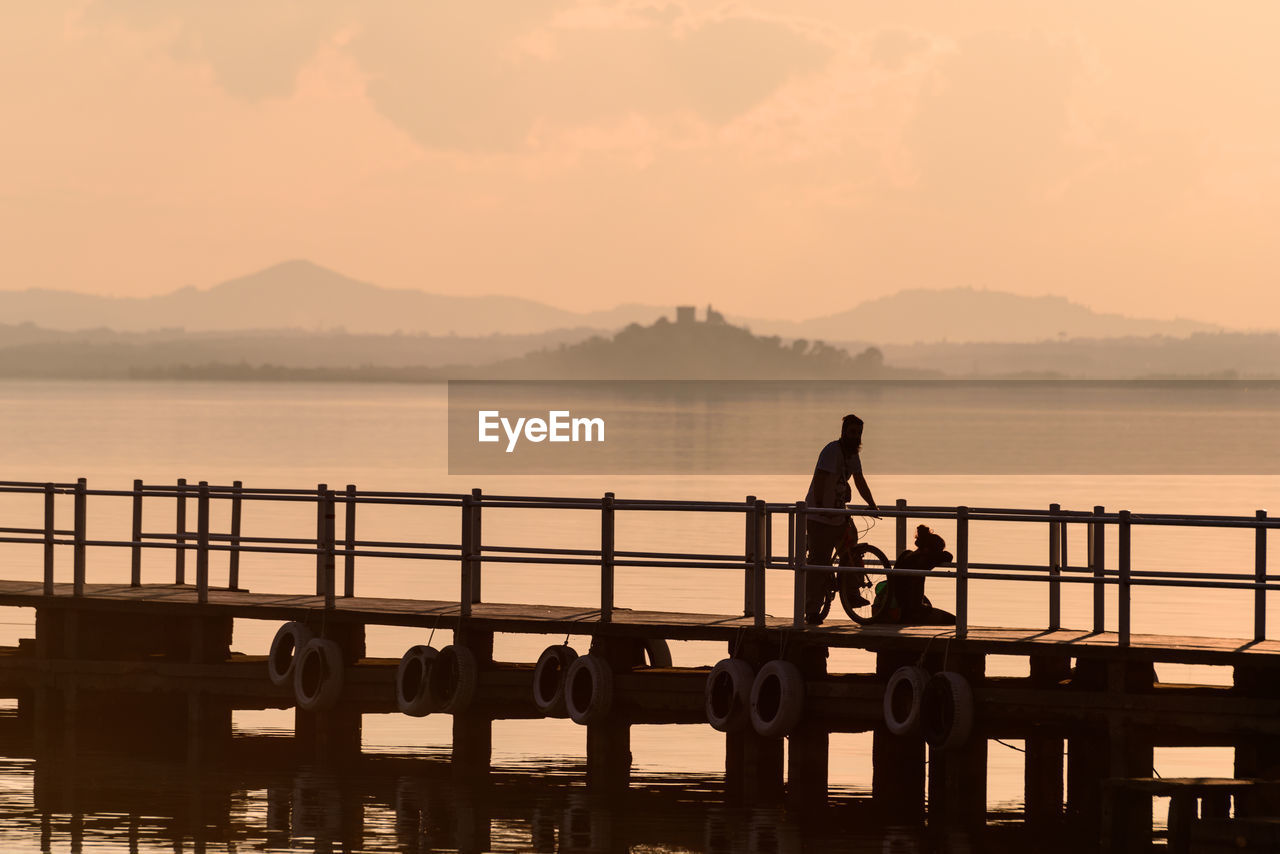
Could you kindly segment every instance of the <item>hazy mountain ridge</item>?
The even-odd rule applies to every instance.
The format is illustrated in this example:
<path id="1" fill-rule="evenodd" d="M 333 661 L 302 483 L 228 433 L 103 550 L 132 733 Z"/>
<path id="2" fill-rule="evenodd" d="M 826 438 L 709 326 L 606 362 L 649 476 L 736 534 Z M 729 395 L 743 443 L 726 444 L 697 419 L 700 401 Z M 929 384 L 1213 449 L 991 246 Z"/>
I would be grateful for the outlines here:
<path id="1" fill-rule="evenodd" d="M 417 290 L 391 289 L 354 279 L 305 261 L 290 261 L 204 289 L 189 287 L 147 298 L 117 298 L 48 290 L 0 291 L 0 323 L 32 323 L 44 328 L 70 331 L 104 327 L 125 333 L 180 328 L 193 332 L 300 329 L 315 332 L 341 329 L 354 334 L 527 335 L 572 328 L 614 331 L 633 323 L 647 324 L 672 313 L 673 307 L 631 303 L 600 311 L 574 312 L 520 297 L 439 295 Z M 1188 320 L 1162 321 L 1098 313 L 1061 297 L 1033 297 L 967 288 L 908 290 L 799 322 L 731 316 L 730 320 L 763 335 L 831 341 L 857 341 L 878 346 L 919 342 L 1044 341 L 1078 338 L 1164 335 L 1183 336 L 1217 329 L 1211 325 Z"/>
<path id="2" fill-rule="evenodd" d="M 598 312 L 572 312 L 524 298 L 497 295 L 457 296 L 434 294 L 419 290 L 391 289 L 354 279 L 306 261 L 296 259 L 204 289 L 185 287 L 167 294 L 144 298 L 108 297 L 48 290 L 0 291 L 0 323 L 33 323 L 44 328 L 68 331 L 102 327 L 124 332 L 142 332 L 176 327 L 195 332 L 273 329 L 336 330 L 367 334 L 395 333 L 474 336 L 494 334 L 534 334 L 574 327 L 615 329 L 632 322 L 650 322 L 669 309 L 633 304 Z"/>
<path id="3" fill-rule="evenodd" d="M 1059 296 L 1029 297 L 1003 292 L 961 287 L 935 290 L 911 289 L 864 302 L 850 309 L 796 323 L 744 318 L 734 318 L 757 332 L 838 341 L 867 341 L 882 345 L 940 341 L 957 342 L 1033 342 L 1083 338 L 1134 337 L 1158 335 L 1185 336 L 1200 332 L 1220 331 L 1220 327 L 1187 319 L 1160 320 L 1099 313 Z"/>

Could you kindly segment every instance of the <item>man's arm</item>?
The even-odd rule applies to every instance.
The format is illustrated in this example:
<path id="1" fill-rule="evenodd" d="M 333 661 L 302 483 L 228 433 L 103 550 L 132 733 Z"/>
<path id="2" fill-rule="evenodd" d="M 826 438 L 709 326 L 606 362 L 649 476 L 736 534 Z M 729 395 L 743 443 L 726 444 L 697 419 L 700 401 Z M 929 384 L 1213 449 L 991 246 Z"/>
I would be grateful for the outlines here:
<path id="1" fill-rule="evenodd" d="M 860 472 L 855 472 L 853 476 L 854 483 L 858 492 L 867 504 L 872 510 L 874 514 L 878 514 L 879 508 L 873 497 L 864 475 Z"/>

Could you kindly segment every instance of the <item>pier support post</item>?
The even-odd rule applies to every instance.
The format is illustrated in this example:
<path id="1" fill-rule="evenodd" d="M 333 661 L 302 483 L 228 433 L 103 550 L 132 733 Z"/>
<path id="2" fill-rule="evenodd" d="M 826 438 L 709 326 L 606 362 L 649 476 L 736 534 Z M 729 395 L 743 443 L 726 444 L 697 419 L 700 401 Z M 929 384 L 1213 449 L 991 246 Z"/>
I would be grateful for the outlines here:
<path id="1" fill-rule="evenodd" d="M 452 749 L 451 764 L 455 775 L 478 782 L 487 779 L 490 770 L 492 751 L 492 714 L 477 704 L 462 713 L 453 715 L 452 728 Z M 454 633 L 454 644 L 467 648 L 475 656 L 478 668 L 483 671 L 491 667 L 493 660 L 493 632 L 461 627 Z"/>
<path id="2" fill-rule="evenodd" d="M 630 747 L 630 719 L 615 697 L 612 708 L 604 720 L 587 725 L 587 783 L 592 789 L 603 792 L 625 791 L 629 784 L 632 759 Z M 593 637 L 590 653 L 603 657 L 615 673 L 624 672 L 645 663 L 643 643 L 635 638 Z"/>
<path id="3" fill-rule="evenodd" d="M 1234 777 L 1242 779 L 1257 779 L 1280 780 L 1280 739 L 1273 735 L 1239 735 L 1235 742 Z M 1235 692 L 1244 696 L 1265 700 L 1280 699 L 1280 681 L 1276 680 L 1273 670 L 1257 667 L 1235 666 L 1233 682 Z M 1262 787 L 1255 797 L 1245 801 L 1260 815 L 1280 815 L 1280 787 Z"/>
<path id="4" fill-rule="evenodd" d="M 1026 821 L 1028 825 L 1048 829 L 1059 823 L 1062 819 L 1064 800 L 1065 739 L 1060 729 L 1051 725 L 1035 724 L 1025 739 L 1024 796 Z M 1030 656 L 1030 681 L 1033 687 L 1040 689 L 1049 688 L 1070 677 L 1070 658 L 1061 656 Z"/>
<path id="5" fill-rule="evenodd" d="M 881 719 L 873 729 L 873 747 L 872 796 L 878 814 L 903 822 L 918 823 L 923 820 L 925 807 L 926 766 L 924 738 L 918 733 L 900 736 L 890 732 Z M 886 684 L 898 667 L 914 664 L 917 657 L 910 653 L 880 652 L 876 659 L 876 676 L 882 683 Z"/>
<path id="6" fill-rule="evenodd" d="M 359 705 L 343 697 L 334 708 L 319 712 L 308 712 L 295 708 L 295 736 L 304 755 L 309 755 L 321 763 L 346 762 L 359 757 L 362 743 L 362 721 Z M 340 622 L 329 622 L 324 627 L 322 636 L 337 643 L 342 649 L 344 666 L 349 667 L 365 657 L 366 651 L 364 624 Z"/>
<path id="7" fill-rule="evenodd" d="M 929 748 L 928 794 L 930 823 L 975 828 L 984 827 L 986 818 L 988 741 L 980 721 L 977 721 L 966 743 L 946 751 Z M 985 656 L 951 652 L 951 669 L 962 674 L 969 682 L 976 699 L 980 696 L 985 675 Z"/>
<path id="8" fill-rule="evenodd" d="M 1105 724 L 1076 727 L 1069 736 L 1067 774 L 1067 814 L 1086 838 L 1101 839 L 1121 846 L 1118 850 L 1127 850 L 1127 843 L 1148 845 L 1153 821 L 1150 797 L 1126 798 L 1123 802 L 1107 803 L 1103 800 L 1103 781 L 1109 778 L 1150 777 L 1153 764 L 1153 741 L 1145 730 L 1126 724 L 1120 717 L 1112 716 Z M 1113 696 L 1149 690 L 1154 683 L 1154 669 L 1150 664 L 1119 661 L 1108 662 L 1079 660 L 1073 680 L 1088 690 L 1104 690 Z"/>
<path id="9" fill-rule="evenodd" d="M 736 803 L 765 803 L 780 801 L 784 795 L 783 739 L 761 737 L 749 725 L 743 730 L 726 733 L 725 785 L 727 800 Z M 766 636 L 749 633 L 728 646 L 730 656 L 745 660 L 756 672 L 768 661 L 777 657 L 778 649 Z"/>
<path id="10" fill-rule="evenodd" d="M 788 738 L 787 771 L 787 800 L 792 809 L 809 809 L 826 807 L 828 793 L 829 733 L 823 725 L 813 720 L 812 714 L 806 714 Z M 787 658 L 799 668 L 806 683 L 823 679 L 827 676 L 827 648 L 823 646 L 801 646 L 792 650 Z"/>

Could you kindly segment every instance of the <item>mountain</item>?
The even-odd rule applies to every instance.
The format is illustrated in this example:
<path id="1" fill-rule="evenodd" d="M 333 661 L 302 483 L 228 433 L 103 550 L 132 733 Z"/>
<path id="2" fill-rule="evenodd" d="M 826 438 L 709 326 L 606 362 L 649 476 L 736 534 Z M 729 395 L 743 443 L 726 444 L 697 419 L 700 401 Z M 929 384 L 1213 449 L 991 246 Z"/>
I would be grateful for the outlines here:
<path id="1" fill-rule="evenodd" d="M 1027 297 L 1004 292 L 963 288 L 933 290 L 913 289 L 864 302 L 853 308 L 793 323 L 743 318 L 736 319 L 758 332 L 839 342 L 859 342 L 880 345 L 922 342 L 1030 342 L 1082 338 L 1139 337 L 1159 335 L 1181 337 L 1200 332 L 1221 331 L 1220 327 L 1185 319 L 1158 320 L 1099 313 L 1059 296 Z"/>
<path id="2" fill-rule="evenodd" d="M 118 331 L 144 331 L 172 328 L 200 331 L 275 329 L 330 330 L 340 328 L 353 333 L 422 333 L 448 335 L 530 334 L 577 327 L 611 331 L 632 322 L 650 322 L 667 312 L 667 308 L 630 304 L 605 311 L 585 313 L 572 312 L 527 299 L 504 296 L 451 296 L 385 288 L 353 279 L 306 261 L 296 259 L 205 289 L 187 287 L 164 295 L 142 298 L 116 298 L 48 290 L 0 291 L 0 324 L 31 323 L 47 329 L 69 330 L 106 327 Z"/>

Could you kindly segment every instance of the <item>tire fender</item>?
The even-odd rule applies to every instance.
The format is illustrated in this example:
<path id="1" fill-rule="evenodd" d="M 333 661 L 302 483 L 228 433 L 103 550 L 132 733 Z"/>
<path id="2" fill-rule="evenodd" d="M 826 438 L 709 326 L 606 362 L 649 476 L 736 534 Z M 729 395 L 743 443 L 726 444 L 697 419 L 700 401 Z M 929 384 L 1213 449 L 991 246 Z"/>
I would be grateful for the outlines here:
<path id="1" fill-rule="evenodd" d="M 428 689 L 428 683 L 432 666 L 439 653 L 434 647 L 423 645 L 415 645 L 405 652 L 398 665 L 396 676 L 396 700 L 398 711 L 410 716 L 423 717 L 432 711 Z"/>
<path id="2" fill-rule="evenodd" d="M 564 698 L 568 715 L 574 722 L 585 725 L 597 722 L 608 716 L 613 704 L 613 673 L 608 663 L 599 655 L 589 654 L 573 660 L 566 673 L 564 683 Z"/>
<path id="3" fill-rule="evenodd" d="M 902 736 L 912 734 L 919 728 L 924 690 L 930 675 L 924 668 L 916 666 L 904 666 L 898 668 L 891 676 L 885 688 L 883 700 L 883 714 L 886 727 L 892 734 Z"/>
<path id="4" fill-rule="evenodd" d="M 344 679 L 344 670 L 342 649 L 335 641 L 320 638 L 312 638 L 296 657 L 296 664 L 294 668 L 294 690 L 297 707 L 307 712 L 324 711 L 334 707 L 341 695 Z"/>
<path id="5" fill-rule="evenodd" d="M 272 641 L 267 659 L 268 677 L 275 686 L 285 686 L 291 682 L 296 661 L 301 650 L 315 635 L 306 625 L 296 621 L 291 621 L 283 624 L 278 630 Z"/>
<path id="6" fill-rule="evenodd" d="M 805 690 L 804 679 L 796 665 L 782 660 L 772 660 L 764 665 L 757 674 L 753 682 L 750 697 L 750 717 L 753 728 L 762 736 L 776 738 L 789 734 L 801 718 L 803 713 Z"/>
<path id="7" fill-rule="evenodd" d="M 577 651 L 564 644 L 547 647 L 540 656 L 535 666 L 533 676 L 533 698 L 535 705 L 544 716 L 553 717 L 562 717 L 566 716 L 565 695 L 565 681 L 568 669 L 578 657 Z"/>
<path id="8" fill-rule="evenodd" d="M 972 730 L 974 719 L 974 700 L 968 680 L 961 674 L 950 671 L 943 671 L 934 675 L 926 684 L 923 694 L 921 721 L 925 737 L 930 746 L 944 751 L 960 747 L 968 740 Z"/>
<path id="9" fill-rule="evenodd" d="M 455 715 L 466 711 L 473 701 L 478 683 L 478 665 L 475 655 L 468 648 L 454 644 L 441 649 L 432 664 L 427 680 L 427 693 L 432 710 Z"/>
<path id="10" fill-rule="evenodd" d="M 660 638 L 648 638 L 644 642 L 645 653 L 649 668 L 667 668 L 672 666 L 672 656 L 667 640 Z"/>
<path id="11" fill-rule="evenodd" d="M 705 711 L 708 723 L 715 729 L 722 732 L 739 731 L 745 729 L 750 719 L 751 692 L 755 676 L 754 671 L 748 663 L 740 659 L 723 659 L 714 666 L 708 675 L 705 688 Z"/>

